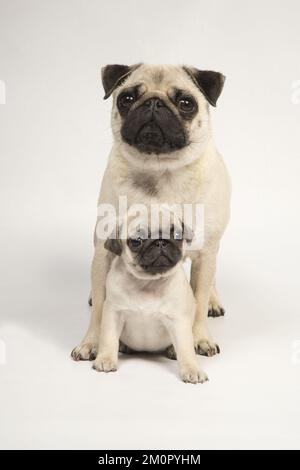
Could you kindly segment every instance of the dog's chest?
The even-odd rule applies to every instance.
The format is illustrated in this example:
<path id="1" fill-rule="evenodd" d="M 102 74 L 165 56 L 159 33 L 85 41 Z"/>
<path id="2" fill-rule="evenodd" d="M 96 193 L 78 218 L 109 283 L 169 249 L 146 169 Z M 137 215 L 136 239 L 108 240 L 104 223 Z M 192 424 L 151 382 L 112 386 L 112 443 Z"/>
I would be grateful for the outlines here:
<path id="1" fill-rule="evenodd" d="M 146 173 L 137 171 L 131 173 L 126 177 L 126 181 L 121 182 L 120 186 L 127 195 L 130 201 L 130 204 L 143 201 L 148 202 L 155 202 L 167 204 L 180 204 L 197 202 L 201 197 L 201 190 L 199 182 L 194 173 L 188 172 L 184 175 L 177 173 L 163 172 L 165 173 Z"/>

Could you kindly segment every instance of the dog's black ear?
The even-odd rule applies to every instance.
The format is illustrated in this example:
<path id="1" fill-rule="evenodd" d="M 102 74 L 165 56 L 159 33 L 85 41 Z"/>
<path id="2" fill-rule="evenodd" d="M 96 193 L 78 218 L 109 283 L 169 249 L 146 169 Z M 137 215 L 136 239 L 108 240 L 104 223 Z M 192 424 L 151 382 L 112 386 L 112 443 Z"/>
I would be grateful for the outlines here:
<path id="1" fill-rule="evenodd" d="M 183 67 L 185 71 L 204 95 L 208 101 L 212 106 L 216 106 L 219 97 L 222 91 L 224 84 L 225 80 L 225 76 L 221 73 L 212 71 L 204 70 L 199 70 L 195 68 L 189 67 Z"/>
<path id="2" fill-rule="evenodd" d="M 121 85 L 132 72 L 142 64 L 136 64 L 131 66 L 114 64 L 112 65 L 107 65 L 101 69 L 102 81 L 105 93 L 104 99 L 107 99 L 117 87 Z"/>
<path id="3" fill-rule="evenodd" d="M 120 239 L 107 238 L 107 239 L 105 242 L 104 247 L 108 250 L 117 255 L 120 256 L 122 252 L 122 244 Z"/>

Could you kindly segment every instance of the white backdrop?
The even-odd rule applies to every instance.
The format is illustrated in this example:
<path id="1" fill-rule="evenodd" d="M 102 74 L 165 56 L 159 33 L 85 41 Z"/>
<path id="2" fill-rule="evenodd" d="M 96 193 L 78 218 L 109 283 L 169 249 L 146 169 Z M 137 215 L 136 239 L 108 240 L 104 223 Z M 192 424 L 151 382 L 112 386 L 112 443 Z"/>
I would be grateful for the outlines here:
<path id="1" fill-rule="evenodd" d="M 1 286 L 0 327 L 0 447 L 7 448 L 299 448 L 300 389 L 299 244 L 300 156 L 299 133 L 300 103 L 300 3 L 296 0 L 211 1 L 133 0 L 104 2 L 97 0 L 0 0 L 0 93 L 0 134 L 1 248 L 0 277 Z M 218 287 L 226 309 L 226 318 L 209 320 L 210 328 L 222 350 L 218 357 L 200 359 L 211 380 L 204 385 L 192 386 L 179 382 L 175 363 L 160 357 L 138 357 L 122 359 L 117 374 L 103 375 L 92 371 L 89 363 L 73 363 L 68 354 L 81 338 L 88 321 L 89 267 L 92 255 L 92 237 L 98 191 L 112 139 L 109 127 L 110 101 L 103 102 L 99 68 L 107 63 L 135 63 L 139 61 L 154 63 L 184 63 L 223 72 L 228 78 L 217 108 L 212 110 L 215 139 L 228 165 L 233 181 L 232 218 L 222 244 L 218 273 Z"/>

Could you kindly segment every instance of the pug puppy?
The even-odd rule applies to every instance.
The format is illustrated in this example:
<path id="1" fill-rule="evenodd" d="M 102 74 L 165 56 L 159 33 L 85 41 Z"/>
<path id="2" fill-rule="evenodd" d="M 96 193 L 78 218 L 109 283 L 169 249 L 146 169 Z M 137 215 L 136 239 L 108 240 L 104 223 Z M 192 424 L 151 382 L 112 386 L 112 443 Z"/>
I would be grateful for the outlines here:
<path id="1" fill-rule="evenodd" d="M 191 274 L 191 284 L 196 301 L 196 307 L 193 327 L 194 345 L 197 352 L 209 356 L 216 354 L 219 348 L 210 335 L 207 325 L 207 316 L 220 316 L 225 313 L 218 299 L 215 287 L 216 261 L 220 240 L 228 222 L 230 209 L 230 180 L 223 161 L 214 144 L 210 124 L 210 105 L 215 106 L 222 90 L 225 78 L 221 73 L 182 66 L 167 66 L 139 64 L 134 66 L 120 65 L 108 65 L 102 69 L 102 78 L 106 99 L 112 95 L 113 101 L 111 120 L 114 142 L 103 179 L 98 203 L 109 203 L 117 208 L 119 195 L 126 195 L 129 205 L 141 202 L 150 206 L 154 203 L 169 204 L 202 204 L 204 208 L 204 242 L 201 250 L 189 252 L 192 261 Z M 95 237 L 95 252 L 92 264 L 92 308 L 90 324 L 82 342 L 72 352 L 73 360 L 89 360 L 94 358 L 98 350 L 101 318 L 106 295 L 105 291 L 106 279 L 112 260 L 104 246 L 105 240 Z"/>
<path id="2" fill-rule="evenodd" d="M 168 357 L 173 358 L 177 357 L 181 379 L 185 382 L 195 383 L 204 382 L 208 379 L 206 373 L 199 368 L 196 357 L 192 330 L 195 312 L 195 302 L 192 290 L 188 282 L 182 265 L 185 249 L 185 244 L 191 242 L 187 237 L 183 240 L 181 231 L 172 226 L 169 237 L 164 236 L 160 230 L 152 239 L 149 233 L 139 229 L 133 231 L 126 240 L 116 239 L 107 239 L 104 247 L 116 255 L 113 261 L 106 280 L 106 297 L 103 307 L 98 354 L 92 368 L 98 371 L 109 372 L 117 370 L 118 360 L 119 341 L 121 341 L 121 351 L 143 351 L 152 352 L 165 351 Z"/>

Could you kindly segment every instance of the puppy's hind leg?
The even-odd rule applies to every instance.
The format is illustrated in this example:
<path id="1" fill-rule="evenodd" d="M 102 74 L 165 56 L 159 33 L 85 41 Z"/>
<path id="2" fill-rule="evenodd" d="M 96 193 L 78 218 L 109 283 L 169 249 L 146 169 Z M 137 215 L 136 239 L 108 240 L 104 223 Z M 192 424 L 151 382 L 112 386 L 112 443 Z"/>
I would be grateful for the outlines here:
<path id="1" fill-rule="evenodd" d="M 165 354 L 168 359 L 175 360 L 177 359 L 177 357 L 175 349 L 173 345 L 171 345 L 165 350 Z"/>
<path id="2" fill-rule="evenodd" d="M 119 341 L 119 352 L 125 354 L 134 354 L 135 352 L 135 351 L 121 341 Z"/>

